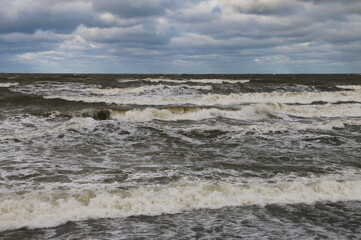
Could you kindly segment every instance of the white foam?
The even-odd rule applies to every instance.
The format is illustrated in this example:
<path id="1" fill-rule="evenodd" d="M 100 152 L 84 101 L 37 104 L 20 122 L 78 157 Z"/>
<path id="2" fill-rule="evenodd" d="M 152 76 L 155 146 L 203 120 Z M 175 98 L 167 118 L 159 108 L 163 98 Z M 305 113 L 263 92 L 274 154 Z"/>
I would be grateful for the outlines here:
<path id="1" fill-rule="evenodd" d="M 173 107 L 161 109 L 155 108 L 148 108 L 141 110 L 136 109 L 126 111 L 110 110 L 110 118 L 113 119 L 124 122 L 142 122 L 156 120 L 170 121 L 187 120 L 194 120 L 194 121 L 219 117 L 232 119 L 245 120 L 255 120 L 266 119 L 275 116 L 283 118 L 288 118 L 288 115 L 307 118 L 324 117 L 361 117 L 361 104 L 347 104 L 325 105 L 295 105 L 273 104 L 254 104 L 252 105 L 243 106 L 239 109 L 204 108 L 200 107 L 191 108 L 189 107 Z M 91 116 L 97 113 L 97 109 L 91 109 L 89 110 L 83 110 Z"/>
<path id="2" fill-rule="evenodd" d="M 105 89 L 97 88 L 88 88 L 80 90 L 83 92 L 88 92 L 96 94 L 107 95 L 114 95 L 132 93 L 137 93 L 146 91 L 150 91 L 156 89 L 162 88 L 165 86 L 161 85 L 153 85 L 155 86 L 149 85 L 151 86 L 144 86 L 133 88 L 109 88 Z"/>
<path id="3" fill-rule="evenodd" d="M 307 118 L 314 117 L 361 117 L 361 104 L 337 104 L 331 105 L 333 104 L 317 105 L 297 105 L 275 104 L 266 104 L 268 105 L 261 104 L 257 104 L 252 106 L 254 106 L 265 110 L 263 111 L 268 111 L 271 113 L 277 113 L 284 114 L 301 117 L 309 117 Z"/>
<path id="4" fill-rule="evenodd" d="M 171 214 L 198 209 L 213 209 L 234 206 L 299 203 L 312 204 L 316 202 L 329 202 L 361 200 L 361 179 L 351 179 L 335 180 L 319 178 L 317 179 L 301 179 L 290 182 L 280 182 L 272 184 L 251 184 L 192 182 L 177 182 L 166 185 L 144 186 L 127 190 L 111 189 L 98 191 L 90 189 L 84 189 L 80 191 L 66 191 L 34 192 L 18 194 L 10 193 L 0 197 L 0 231 L 22 228 L 22 227 L 33 228 L 53 227 L 69 221 L 78 221 L 101 218 L 113 218 L 140 215 L 150 215 Z"/>
<path id="5" fill-rule="evenodd" d="M 97 88 L 90 88 L 82 89 L 79 91 L 85 92 L 89 92 L 94 94 L 109 95 L 129 94 L 136 93 L 140 93 L 153 90 L 167 88 L 173 89 L 174 88 L 182 88 L 195 89 L 206 90 L 210 90 L 213 88 L 210 86 L 191 86 L 187 85 L 169 86 L 168 86 L 160 84 L 158 85 L 154 85 L 137 87 L 133 88 L 109 88 L 105 89 Z"/>
<path id="6" fill-rule="evenodd" d="M 238 119 L 251 119 L 255 120 L 267 118 L 269 113 L 263 112 L 251 107 L 245 107 L 244 109 L 236 111 L 237 110 L 225 110 L 214 108 L 204 109 L 206 108 L 173 108 L 163 109 L 151 108 L 147 108 L 143 110 L 131 110 L 123 112 L 112 111 L 111 118 L 121 121 L 130 122 L 140 122 L 156 120 L 170 121 L 187 120 L 198 120 L 221 117 L 227 118 Z"/>
<path id="7" fill-rule="evenodd" d="M 244 131 L 246 132 L 250 131 L 265 132 L 273 132 L 298 130 L 331 130 L 335 128 L 345 128 L 346 125 L 361 125 L 361 120 L 331 120 L 333 121 L 322 122 L 304 123 L 296 122 L 288 124 L 273 124 L 253 125 L 237 126 L 217 125 L 213 126 L 205 125 L 198 125 L 193 127 L 189 127 L 177 128 L 176 130 L 180 131 L 189 132 L 197 132 L 212 131 L 217 130 L 227 132 L 240 132 Z"/>
<path id="8" fill-rule="evenodd" d="M 20 84 L 18 83 L 0 83 L 0 87 L 2 87 L 6 88 Z"/>
<path id="9" fill-rule="evenodd" d="M 44 134 L 58 132 L 63 131 L 68 129 L 85 128 L 92 126 L 97 122 L 92 118 L 88 117 L 90 118 L 73 118 L 68 121 L 43 128 L 38 129 L 29 131 L 22 131 L 10 134 L 7 134 L 0 137 L 0 139 L 25 138 L 30 137 L 36 137 L 44 135 Z"/>
<path id="10" fill-rule="evenodd" d="M 292 103 L 309 104 L 313 102 L 321 101 L 330 103 L 354 101 L 357 102 L 361 102 L 361 90 L 353 91 L 318 92 L 272 92 L 268 93 L 264 92 L 258 93 L 245 93 L 225 95 L 217 94 L 213 94 L 190 96 L 164 97 L 160 96 L 155 96 L 131 98 L 120 97 L 116 98 L 104 96 L 82 96 L 56 95 L 46 96 L 47 99 L 53 99 L 57 98 L 72 101 L 95 102 L 101 102 L 109 104 L 115 103 L 116 104 L 126 104 L 149 105 L 167 105 L 188 104 L 208 106 L 221 105 L 233 105 L 249 103 Z"/>
<path id="11" fill-rule="evenodd" d="M 49 95 L 58 94 L 64 94 L 75 95 L 81 93 L 83 93 L 83 90 L 87 88 L 99 88 L 102 86 L 92 84 L 74 83 L 49 82 L 37 82 L 39 83 L 35 83 L 27 85 L 22 85 L 15 88 L 12 88 L 11 91 L 18 92 L 26 94 Z"/>
<path id="12" fill-rule="evenodd" d="M 158 78 L 147 78 L 146 81 L 153 82 L 164 82 L 181 83 L 185 83 L 189 82 L 196 83 L 210 83 L 214 84 L 231 83 L 247 83 L 251 81 L 249 80 L 236 80 L 218 79 L 195 79 L 177 80 L 168 79 Z"/>

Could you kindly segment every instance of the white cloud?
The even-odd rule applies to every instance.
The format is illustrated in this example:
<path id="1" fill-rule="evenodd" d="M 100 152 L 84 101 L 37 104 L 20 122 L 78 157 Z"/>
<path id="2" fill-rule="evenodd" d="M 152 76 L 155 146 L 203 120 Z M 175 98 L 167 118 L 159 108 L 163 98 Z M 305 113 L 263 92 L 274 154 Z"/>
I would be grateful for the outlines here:
<path id="1" fill-rule="evenodd" d="M 172 18 L 176 19 L 180 21 L 189 22 L 200 22 L 209 21 L 220 16 L 220 12 L 222 7 L 222 3 L 218 0 L 207 0 L 205 1 L 200 1 L 198 4 L 194 5 L 190 5 L 184 8 L 178 9 L 173 10 L 175 11 L 169 11 L 167 12 L 169 17 Z"/>
<path id="2" fill-rule="evenodd" d="M 58 48 L 62 50 L 71 51 L 85 51 L 91 49 L 97 48 L 101 48 L 103 46 L 100 44 L 94 43 L 86 41 L 84 38 L 78 35 L 74 34 L 72 38 L 61 43 Z"/>
<path id="3" fill-rule="evenodd" d="M 199 46 L 212 45 L 219 44 L 222 42 L 217 40 L 216 40 L 208 36 L 192 33 L 188 33 L 182 36 L 172 38 L 170 42 L 171 44 L 187 46 Z"/>
<path id="4" fill-rule="evenodd" d="M 107 12 L 106 12 L 99 14 L 99 16 L 98 17 L 100 21 L 101 22 L 108 25 L 127 26 L 134 25 L 138 23 L 139 21 L 136 19 L 132 19 L 120 18 L 111 13 Z"/>
<path id="5" fill-rule="evenodd" d="M 72 56 L 69 54 L 64 52 L 50 51 L 45 51 L 41 52 L 28 52 L 21 54 L 17 56 L 20 61 L 30 61 L 37 62 L 50 63 L 54 61 L 60 60 L 64 60 L 67 56 Z"/>
<path id="6" fill-rule="evenodd" d="M 143 27 L 142 25 L 137 25 L 129 27 L 110 27 L 106 28 L 94 27 L 86 27 L 85 25 L 81 25 L 76 29 L 75 33 L 85 39 L 90 40 L 98 41 L 111 40 L 116 40 L 128 38 L 135 35 L 140 35 L 146 32 Z"/>
<path id="7" fill-rule="evenodd" d="M 170 27 L 171 29 L 171 24 L 167 18 L 159 18 L 157 19 L 156 32 L 157 34 L 162 35 L 169 31 Z"/>

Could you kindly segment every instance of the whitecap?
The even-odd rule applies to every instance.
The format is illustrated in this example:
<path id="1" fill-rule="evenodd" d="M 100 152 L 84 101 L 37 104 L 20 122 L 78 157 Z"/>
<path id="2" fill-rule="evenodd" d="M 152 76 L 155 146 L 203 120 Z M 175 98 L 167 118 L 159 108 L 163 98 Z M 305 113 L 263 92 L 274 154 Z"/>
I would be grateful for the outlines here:
<path id="1" fill-rule="evenodd" d="M 164 97 L 160 96 L 152 96 L 132 98 L 126 97 L 128 98 L 117 97 L 117 98 L 105 96 L 81 96 L 59 95 L 55 95 L 45 96 L 46 99 L 54 99 L 58 98 L 70 101 L 80 101 L 93 103 L 94 102 L 101 102 L 109 104 L 125 104 L 148 105 L 182 105 L 189 104 L 205 106 L 226 105 L 232 105 L 252 103 L 284 103 L 293 104 L 297 103 L 302 104 L 309 104 L 315 102 L 320 102 L 320 101 L 329 103 L 346 102 L 361 102 L 361 91 L 336 91 L 334 92 L 274 92 L 248 93 L 230 94 L 228 95 L 216 94 L 198 95 L 188 96 Z"/>
<path id="2" fill-rule="evenodd" d="M 225 118 L 241 120 L 258 120 L 270 118 L 280 118 L 289 119 L 289 116 L 293 116 L 306 118 L 335 117 L 361 117 L 361 104 L 347 104 L 325 105 L 296 105 L 274 104 L 251 104 L 236 109 L 228 108 L 204 107 L 181 107 L 153 108 L 151 107 L 143 109 L 122 110 L 112 109 L 85 109 L 80 111 L 80 115 L 94 118 L 98 120 L 107 120 L 111 119 L 123 122 L 143 122 L 155 120 L 171 121 L 188 120 L 198 121 L 199 120 L 215 118 Z"/>
<path id="3" fill-rule="evenodd" d="M 185 79 L 179 80 L 173 79 L 175 80 L 170 79 L 158 78 L 148 78 L 144 80 L 146 81 L 153 82 L 164 82 L 181 83 L 185 83 L 189 82 L 194 83 L 210 83 L 214 84 L 231 83 L 247 83 L 251 81 L 249 80 L 238 80 L 224 79 Z"/>
<path id="4" fill-rule="evenodd" d="M 98 88 L 90 88 L 82 89 L 79 91 L 84 92 L 91 93 L 95 94 L 108 96 L 109 95 L 130 94 L 140 93 L 160 89 L 167 88 L 171 89 L 184 88 L 190 89 L 205 90 L 210 90 L 213 88 L 210 86 L 193 86 L 187 85 L 169 86 L 160 84 L 158 85 L 153 85 L 136 87 L 126 88 L 104 88 L 106 89 Z"/>
<path id="5" fill-rule="evenodd" d="M 18 85 L 20 83 L 0 83 L 0 87 L 7 88 L 9 87 Z"/>
<path id="6" fill-rule="evenodd" d="M 294 181 L 271 183 L 257 183 L 251 184 L 196 182 L 176 182 L 165 185 L 140 186 L 126 190 L 117 189 L 99 190 L 86 189 L 74 191 L 60 191 L 21 193 L 10 193 L 0 197 L 0 231 L 23 228 L 36 228 L 53 227 L 71 221 L 79 221 L 102 218 L 114 218 L 141 215 L 149 215 L 172 214 L 199 209 L 216 209 L 225 207 L 253 205 L 282 204 L 293 204 L 297 203 L 312 204 L 319 202 L 329 202 L 361 200 L 361 179 L 342 179 L 335 180 L 324 178 L 302 178 Z"/>

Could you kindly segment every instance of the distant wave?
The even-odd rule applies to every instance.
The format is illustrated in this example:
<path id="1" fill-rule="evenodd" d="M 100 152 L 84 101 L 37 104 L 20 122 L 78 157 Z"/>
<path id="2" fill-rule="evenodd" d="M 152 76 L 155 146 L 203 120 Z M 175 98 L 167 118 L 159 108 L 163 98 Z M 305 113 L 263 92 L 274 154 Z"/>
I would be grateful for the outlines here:
<path id="1" fill-rule="evenodd" d="M 167 105 L 188 104 L 208 106 L 221 105 L 230 105 L 250 103 L 290 103 L 309 104 L 315 102 L 325 102 L 329 103 L 346 102 L 361 102 L 361 90 L 356 90 L 352 91 L 319 92 L 277 92 L 245 93 L 224 95 L 220 94 L 212 94 L 192 96 L 162 97 L 152 97 L 122 98 L 116 98 L 104 96 L 81 96 L 57 95 L 45 96 L 46 99 L 53 99 L 57 98 L 69 101 L 80 101 L 92 103 L 98 102 L 110 104 L 126 104 L 149 105 Z"/>
<path id="2" fill-rule="evenodd" d="M 113 218 L 140 215 L 151 215 L 170 214 L 199 209 L 215 209 L 234 206 L 299 203 L 312 204 L 316 202 L 329 202 L 361 200 L 361 179 L 339 179 L 335 180 L 322 178 L 304 178 L 289 182 L 242 184 L 233 183 L 181 182 L 176 182 L 165 185 L 142 186 L 126 190 L 117 189 L 101 190 L 86 189 L 74 191 L 57 191 L 53 190 L 45 192 L 13 193 L 0 196 L 0 231 L 23 228 L 34 228 L 53 227 L 71 221 L 79 221 L 102 218 Z"/>
<path id="3" fill-rule="evenodd" d="M 18 83 L 0 83 L 0 87 L 2 87 L 6 88 L 20 84 Z"/>
<path id="4" fill-rule="evenodd" d="M 335 128 L 344 128 L 348 125 L 353 126 L 351 125 L 357 126 L 361 125 L 361 120 L 330 120 L 332 121 L 321 122 L 301 123 L 297 122 L 286 124 L 263 124 L 238 126 L 216 125 L 212 126 L 204 125 L 200 125 L 192 127 L 179 128 L 175 130 L 186 132 L 199 132 L 212 131 L 235 132 L 278 132 L 291 131 L 314 130 L 332 130 Z"/>
<path id="5" fill-rule="evenodd" d="M 155 85 L 145 86 L 130 88 L 108 88 L 104 89 L 98 88 L 90 88 L 82 89 L 79 91 L 90 93 L 104 95 L 114 95 L 123 94 L 140 93 L 153 90 L 167 88 L 171 89 L 178 88 L 196 89 L 205 90 L 210 90 L 213 88 L 210 86 L 194 86 L 186 85 L 170 86 L 159 84 L 160 85 Z"/>
<path id="6" fill-rule="evenodd" d="M 337 85 L 338 88 L 345 89 L 360 90 L 361 90 L 361 85 Z"/>
<path id="7" fill-rule="evenodd" d="M 243 106 L 239 109 L 220 108 L 210 107 L 183 107 L 153 108 L 148 108 L 141 110 L 137 109 L 131 110 L 101 109 L 86 109 L 81 111 L 82 116 L 91 117 L 102 120 L 111 119 L 129 122 L 139 122 L 155 120 L 173 121 L 184 120 L 198 120 L 221 117 L 226 118 L 244 120 L 252 120 L 263 119 L 273 117 L 283 117 L 279 114 L 284 114 L 302 117 L 361 117 L 361 105 L 359 104 L 316 105 L 295 105 L 273 104 L 255 104 L 251 105 Z"/>
<path id="8" fill-rule="evenodd" d="M 183 80 L 172 79 L 154 78 L 148 78 L 144 80 L 146 81 L 153 82 L 164 82 L 181 83 L 185 83 L 189 82 L 196 83 L 210 83 L 214 84 L 231 83 L 247 83 L 251 81 L 249 80 L 237 80 L 219 79 L 185 79 L 187 80 L 181 79 Z"/>

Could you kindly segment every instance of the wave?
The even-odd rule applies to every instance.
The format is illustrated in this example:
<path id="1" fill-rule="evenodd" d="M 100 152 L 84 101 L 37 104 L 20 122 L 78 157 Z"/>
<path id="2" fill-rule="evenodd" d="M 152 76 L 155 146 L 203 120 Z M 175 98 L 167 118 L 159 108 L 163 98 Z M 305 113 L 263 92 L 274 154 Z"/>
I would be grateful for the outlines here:
<path id="1" fill-rule="evenodd" d="M 6 88 L 20 84 L 18 83 L 0 83 L 0 87 L 2 87 Z"/>
<path id="2" fill-rule="evenodd" d="M 92 118 L 84 118 L 78 117 L 80 118 L 73 118 L 65 122 L 53 125 L 53 126 L 43 128 L 35 130 L 26 131 L 22 131 L 10 134 L 6 134 L 1 136 L 0 139 L 12 139 L 16 138 L 16 139 L 20 138 L 35 137 L 41 136 L 48 133 L 58 132 L 70 129 L 84 128 L 92 126 L 97 122 Z"/>
<path id="3" fill-rule="evenodd" d="M 189 82 L 196 83 L 210 83 L 214 84 L 231 83 L 247 83 L 251 81 L 249 80 L 236 80 L 218 79 L 193 79 L 181 80 L 177 80 L 158 78 L 148 78 L 143 80 L 153 82 L 164 82 L 181 83 L 185 83 Z"/>
<path id="4" fill-rule="evenodd" d="M 102 86 L 93 84 L 76 83 L 52 82 L 46 81 L 44 82 L 38 82 L 30 84 L 18 86 L 14 88 L 11 89 L 12 92 L 35 95 L 43 95 L 62 94 L 66 94 L 75 95 L 79 93 L 83 93 L 83 90 L 89 88 L 99 88 Z"/>
<path id="5" fill-rule="evenodd" d="M 317 105 L 297 105 L 275 104 L 269 104 L 265 105 L 263 104 L 258 104 L 254 105 L 265 109 L 265 111 L 274 112 L 274 113 L 292 115 L 290 116 L 305 117 L 309 118 L 312 117 L 361 117 L 361 104 L 355 104 L 337 104 L 331 105 L 333 104 Z"/>
<path id="6" fill-rule="evenodd" d="M 161 109 L 153 108 L 147 108 L 143 110 L 131 110 L 125 111 L 111 110 L 109 117 L 111 119 L 126 122 L 142 122 L 156 120 L 170 121 L 189 120 L 193 120 L 195 121 L 200 120 L 220 117 L 238 119 L 250 120 L 248 119 L 257 120 L 271 117 L 267 111 L 259 111 L 258 109 L 254 108 L 245 107 L 244 109 L 236 111 L 237 110 L 230 110 L 215 108 L 198 108 L 176 107 L 172 108 Z"/>
<path id="7" fill-rule="evenodd" d="M 161 109 L 153 108 L 127 110 L 107 109 L 87 109 L 80 111 L 80 116 L 91 117 L 97 120 L 106 120 L 110 119 L 128 122 L 140 122 L 156 120 L 170 121 L 187 120 L 200 120 L 220 117 L 241 120 L 257 120 L 275 117 L 286 117 L 283 115 L 288 115 L 300 117 L 361 117 L 361 105 L 359 104 L 316 105 L 295 105 L 273 104 L 254 104 L 241 107 L 240 109 L 205 107 L 170 107 Z"/>
<path id="8" fill-rule="evenodd" d="M 361 85 L 339 85 L 336 87 L 343 89 L 357 90 L 361 90 Z"/>
<path id="9" fill-rule="evenodd" d="M 102 218 L 114 218 L 141 215 L 149 215 L 172 214 L 199 209 L 213 209 L 251 205 L 284 204 L 295 204 L 299 203 L 310 204 L 317 202 L 329 202 L 361 200 L 361 179 L 353 179 L 334 180 L 320 178 L 316 179 L 303 179 L 298 181 L 256 184 L 248 184 L 193 182 L 177 182 L 166 185 L 144 186 L 127 190 L 121 189 L 98 190 L 86 189 L 78 191 L 60 191 L 21 193 L 17 194 L 13 193 L 0 196 L 0 231 L 22 228 L 35 228 L 52 227 L 63 224 L 69 221 L 79 221 Z"/>
<path id="10" fill-rule="evenodd" d="M 161 109 L 157 108 L 133 109 L 129 110 L 113 109 L 85 109 L 78 111 L 61 113 L 56 112 L 43 115 L 71 119 L 64 122 L 56 123 L 47 122 L 45 118 L 40 120 L 38 125 L 43 127 L 35 129 L 19 131 L 21 125 L 17 126 L 18 130 L 14 133 L 4 132 L 0 139 L 12 139 L 43 136 L 44 134 L 65 131 L 69 129 L 88 128 L 96 124 L 97 120 L 113 120 L 121 122 L 147 122 L 155 120 L 168 121 L 197 121 L 215 118 L 224 118 L 240 120 L 260 120 L 272 118 L 282 118 L 288 121 L 290 116 L 307 118 L 334 117 L 361 117 L 361 104 L 355 104 L 317 105 L 310 105 L 306 106 L 302 105 L 264 104 L 254 104 L 235 109 L 229 108 L 201 107 L 170 107 Z M 182 131 L 206 131 L 210 130 L 233 131 L 256 131 L 263 132 L 316 129 L 331 130 L 334 128 L 343 128 L 347 125 L 361 125 L 361 120 L 357 119 L 333 119 L 326 121 L 320 121 L 308 123 L 296 122 L 292 122 L 289 124 L 262 124 L 238 126 L 199 126 L 179 129 Z M 13 127 L 14 123 L 3 121 L 3 123 Z M 32 123 L 38 118 L 28 120 L 24 119 L 24 122 L 28 121 Z M 6 129 L 12 129 L 12 127 L 6 127 Z"/>
<path id="11" fill-rule="evenodd" d="M 80 96 L 58 95 L 45 96 L 46 99 L 55 99 L 57 98 L 69 101 L 80 101 L 92 103 L 98 102 L 110 104 L 125 104 L 148 105 L 182 105 L 189 104 L 206 106 L 223 105 L 233 105 L 251 103 L 290 103 L 309 104 L 315 102 L 325 102 L 329 103 L 346 102 L 361 102 L 361 90 L 356 90 L 354 91 L 317 92 L 271 92 L 230 94 L 231 95 L 212 94 L 192 96 L 163 97 L 159 96 L 130 98 L 125 98 L 116 97 L 118 98 L 103 96 Z"/>
<path id="12" fill-rule="evenodd" d="M 176 88 L 185 88 L 189 89 L 206 90 L 210 90 L 213 88 L 210 86 L 193 86 L 187 85 L 169 86 L 160 84 L 158 85 L 154 85 L 137 87 L 133 88 L 108 88 L 104 89 L 98 88 L 90 88 L 82 89 L 79 91 L 89 93 L 105 95 L 110 95 L 127 94 L 140 93 L 153 90 L 167 88 L 171 89 Z"/>
<path id="13" fill-rule="evenodd" d="M 205 125 L 200 125 L 192 127 L 178 128 L 172 130 L 176 130 L 184 132 L 199 132 L 212 131 L 235 132 L 279 132 L 290 131 L 297 130 L 295 131 L 310 130 L 332 130 L 336 128 L 344 128 L 348 125 L 357 125 L 357 126 L 361 125 L 361 120 L 333 120 L 325 122 L 302 123 L 298 122 L 287 124 L 266 124 L 238 126 L 217 125 L 213 126 Z"/>

